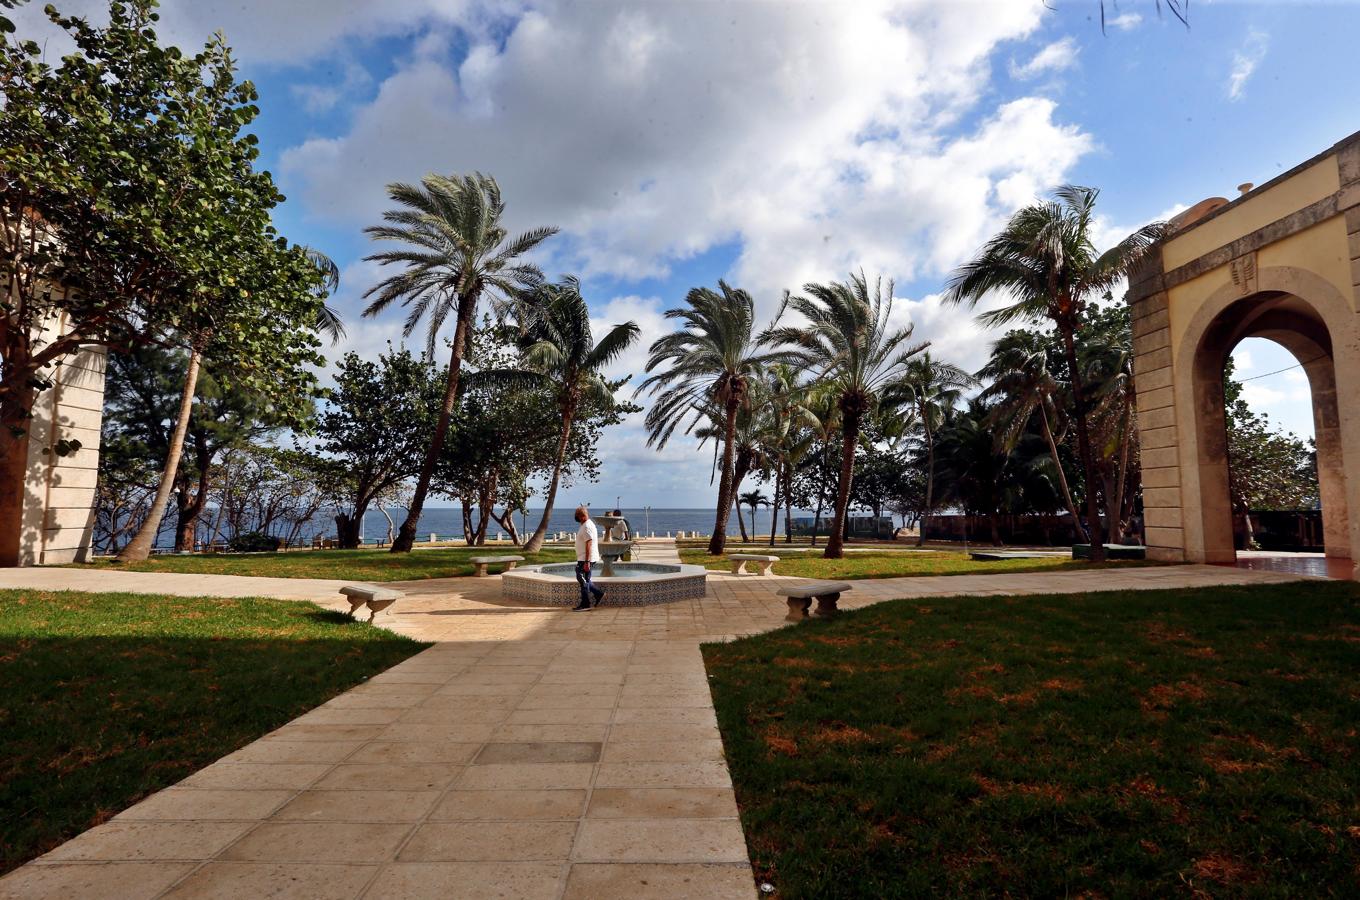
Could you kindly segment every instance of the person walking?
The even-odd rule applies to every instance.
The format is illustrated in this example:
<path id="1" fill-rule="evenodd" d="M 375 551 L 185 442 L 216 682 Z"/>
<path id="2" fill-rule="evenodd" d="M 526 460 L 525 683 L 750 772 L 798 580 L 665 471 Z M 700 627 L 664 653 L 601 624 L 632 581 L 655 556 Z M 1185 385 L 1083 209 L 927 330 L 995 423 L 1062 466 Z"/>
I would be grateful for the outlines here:
<path id="1" fill-rule="evenodd" d="M 593 564 L 603 562 L 599 550 L 599 536 L 597 527 L 584 506 L 579 506 L 575 512 L 575 519 L 579 524 L 575 539 L 576 561 L 575 575 L 581 592 L 581 599 L 577 606 L 573 607 L 573 611 L 584 611 L 599 605 L 605 594 L 603 590 L 593 585 L 591 581 Z"/>

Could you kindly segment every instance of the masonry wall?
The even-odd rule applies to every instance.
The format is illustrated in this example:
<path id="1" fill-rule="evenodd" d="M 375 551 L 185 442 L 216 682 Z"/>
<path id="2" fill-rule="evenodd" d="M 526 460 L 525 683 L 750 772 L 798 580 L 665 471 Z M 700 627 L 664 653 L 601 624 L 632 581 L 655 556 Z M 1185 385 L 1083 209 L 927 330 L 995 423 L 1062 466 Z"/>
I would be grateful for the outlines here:
<path id="1" fill-rule="evenodd" d="M 32 565 L 84 561 L 90 552 L 93 532 L 93 507 L 98 469 L 106 358 L 104 348 L 89 348 L 54 365 L 44 373 L 56 383 L 39 394 L 30 428 L 27 504 L 21 541 L 21 565 Z M 65 456 L 57 455 L 56 448 L 60 440 L 78 440 L 82 448 Z M 55 319 L 44 332 L 45 337 L 55 336 L 65 324 Z"/>

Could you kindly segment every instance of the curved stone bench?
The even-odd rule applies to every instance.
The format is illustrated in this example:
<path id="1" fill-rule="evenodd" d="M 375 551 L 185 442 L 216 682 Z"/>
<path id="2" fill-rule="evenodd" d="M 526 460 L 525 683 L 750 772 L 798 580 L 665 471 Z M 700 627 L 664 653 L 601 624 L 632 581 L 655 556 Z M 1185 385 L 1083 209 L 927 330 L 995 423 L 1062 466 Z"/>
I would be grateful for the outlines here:
<path id="1" fill-rule="evenodd" d="M 476 567 L 474 573 L 476 577 L 484 577 L 488 575 L 487 565 L 498 564 L 506 564 L 505 571 L 514 570 L 517 564 L 524 561 L 525 557 L 514 555 L 503 555 L 499 556 L 484 556 L 472 557 L 468 560 Z"/>
<path id="2" fill-rule="evenodd" d="M 773 555 L 752 554 L 740 553 L 732 553 L 727 555 L 732 564 L 732 574 L 737 575 L 747 574 L 745 565 L 749 562 L 757 562 L 760 568 L 759 574 L 763 576 L 771 574 L 773 564 L 779 561 L 780 557 Z"/>
<path id="3" fill-rule="evenodd" d="M 372 585 L 361 584 L 359 585 L 348 585 L 340 589 L 340 593 L 348 600 L 351 606 L 349 614 L 353 619 L 357 610 L 366 605 L 371 611 L 367 621 L 372 622 L 376 613 L 385 609 L 404 596 L 402 592 L 387 588 L 383 588 Z"/>
<path id="4" fill-rule="evenodd" d="M 817 601 L 816 615 L 821 618 L 833 618 L 838 612 L 837 603 L 842 593 L 852 590 L 852 586 L 846 582 L 816 581 L 783 586 L 776 591 L 777 595 L 786 597 L 789 610 L 785 620 L 795 622 L 802 621 L 808 617 L 808 611 L 813 600 Z"/>

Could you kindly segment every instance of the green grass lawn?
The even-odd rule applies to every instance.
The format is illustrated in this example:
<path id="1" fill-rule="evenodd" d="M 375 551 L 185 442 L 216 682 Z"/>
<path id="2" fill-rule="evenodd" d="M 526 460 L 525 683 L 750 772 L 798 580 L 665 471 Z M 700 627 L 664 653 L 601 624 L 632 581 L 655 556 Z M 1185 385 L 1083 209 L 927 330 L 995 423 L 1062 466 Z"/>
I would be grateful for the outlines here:
<path id="1" fill-rule="evenodd" d="M 11 869 L 260 736 L 427 646 L 303 602 L 5 590 L 0 591 L 0 844 L 0 873 Z"/>
<path id="2" fill-rule="evenodd" d="M 789 553 L 774 565 L 774 574 L 817 579 L 857 579 L 911 576 L 932 576 L 1069 570 L 1151 564 L 1141 561 L 1114 561 L 1100 564 L 1060 557 L 990 561 L 974 561 L 967 554 L 955 551 L 929 552 L 876 551 L 872 550 L 849 552 L 841 559 L 823 559 L 820 548 L 799 553 Z M 730 572 L 732 563 L 726 557 L 709 555 L 705 549 L 680 549 L 681 561 L 719 571 Z M 780 555 L 780 549 L 754 548 L 748 551 L 729 547 L 729 552 L 745 552 Z"/>
<path id="3" fill-rule="evenodd" d="M 1360 852 L 1360 584 L 1335 582 L 1176 591 L 896 601 L 703 650 L 757 878 L 774 884 L 780 897 L 1037 896 L 1356 896 Z"/>
<path id="4" fill-rule="evenodd" d="M 525 555 L 526 564 L 574 560 L 574 549 L 547 548 L 536 554 L 524 554 L 516 547 L 449 547 L 394 554 L 385 549 L 351 550 L 308 550 L 277 553 L 195 555 L 157 555 L 143 562 L 121 563 L 111 560 L 101 560 L 90 565 L 140 572 L 162 572 L 353 580 L 373 582 L 412 580 L 472 575 L 475 569 L 468 559 L 475 556 Z"/>

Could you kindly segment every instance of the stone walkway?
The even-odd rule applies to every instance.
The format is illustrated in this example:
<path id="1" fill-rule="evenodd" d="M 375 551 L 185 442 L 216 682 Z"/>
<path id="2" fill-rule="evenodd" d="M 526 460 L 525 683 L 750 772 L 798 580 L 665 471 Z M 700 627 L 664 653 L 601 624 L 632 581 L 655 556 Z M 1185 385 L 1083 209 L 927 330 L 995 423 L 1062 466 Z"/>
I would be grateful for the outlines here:
<path id="1" fill-rule="evenodd" d="M 376 620 L 394 630 L 439 643 L 0 879 L 0 898 L 410 897 L 693 898 L 753 897 L 752 875 L 698 644 L 781 626 L 787 607 L 773 592 L 781 579 L 711 574 L 706 599 L 648 608 L 607 608 L 581 613 L 506 605 L 499 600 L 499 578 L 404 582 L 406 598 Z M 841 604 L 850 609 L 893 597 L 1042 593 L 1284 582 L 1295 576 L 1217 567 L 1187 566 L 1104 571 L 859 580 Z M 676 559 L 673 544 L 650 544 L 637 552 L 648 560 Z M 292 593 L 320 592 L 327 583 L 293 584 Z M 216 595 L 233 590 L 231 579 L 218 579 Z M 312 595 L 338 609 L 332 595 Z M 53 570 L 22 570 L 43 578 Z"/>

